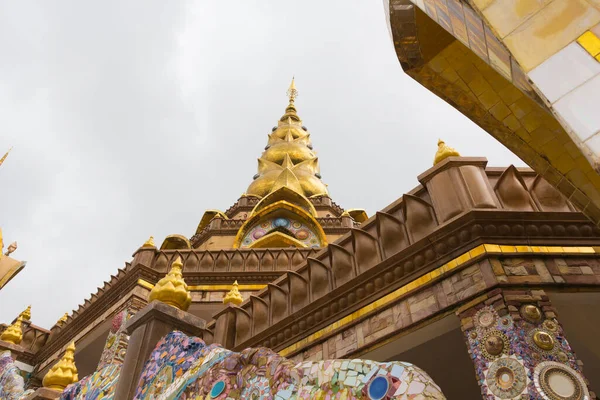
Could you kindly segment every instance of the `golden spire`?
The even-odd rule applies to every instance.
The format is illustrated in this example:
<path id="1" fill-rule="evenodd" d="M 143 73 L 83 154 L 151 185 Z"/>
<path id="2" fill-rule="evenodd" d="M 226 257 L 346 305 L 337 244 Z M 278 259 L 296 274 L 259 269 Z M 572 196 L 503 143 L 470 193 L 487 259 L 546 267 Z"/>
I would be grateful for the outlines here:
<path id="1" fill-rule="evenodd" d="M 279 189 L 283 186 L 305 197 L 321 195 L 327 195 L 328 191 L 326 185 L 321 181 L 318 160 L 310 141 L 310 135 L 298 115 L 295 105 L 295 101 L 298 95 L 294 78 L 287 91 L 289 102 L 284 115 L 280 119 L 277 125 L 269 136 L 268 145 L 258 161 L 258 173 L 246 192 L 249 195 L 263 197 Z"/>
<path id="2" fill-rule="evenodd" d="M 188 309 L 191 303 L 191 295 L 182 275 L 182 270 L 183 264 L 180 256 L 173 263 L 170 270 L 167 275 L 160 280 L 154 287 L 150 293 L 149 298 L 149 302 L 156 300 L 160 301 L 185 311 Z"/>
<path id="3" fill-rule="evenodd" d="M 22 319 L 26 321 L 30 321 L 31 319 L 31 305 L 29 305 L 22 313 L 21 311 L 20 317 L 22 317 Z"/>
<path id="4" fill-rule="evenodd" d="M 438 149 L 435 155 L 433 164 L 435 165 L 442 161 L 443 160 L 449 157 L 460 157 L 460 155 L 454 148 L 447 146 L 443 140 L 439 139 L 438 142 Z"/>
<path id="5" fill-rule="evenodd" d="M 2 164 L 5 160 L 12 149 L 12 146 L 4 155 L 1 159 L 0 157 L 0 167 Z"/>
<path id="6" fill-rule="evenodd" d="M 62 391 L 69 385 L 78 381 L 78 372 L 74 361 L 75 343 L 71 342 L 67 348 L 63 356 L 57 363 L 53 365 L 43 379 L 42 383 L 44 387 L 57 390 Z"/>
<path id="7" fill-rule="evenodd" d="M 223 303 L 226 304 L 231 303 L 237 306 L 238 306 L 243 302 L 243 298 L 241 294 L 238 289 L 238 283 L 236 279 L 233 284 L 232 289 L 225 295 L 223 299 Z"/>
<path id="8" fill-rule="evenodd" d="M 150 236 L 148 240 L 141 246 L 145 248 L 148 247 L 156 247 L 153 236 Z"/>
<path id="9" fill-rule="evenodd" d="M 61 326 L 65 324 L 68 318 L 68 313 L 65 313 L 56 323 L 55 325 L 57 326 Z"/>
<path id="10" fill-rule="evenodd" d="M 0 340 L 18 345 L 20 344 L 23 338 L 22 325 L 22 316 L 20 315 L 15 323 L 10 325 L 4 330 L 0 336 Z"/>
<path id="11" fill-rule="evenodd" d="M 293 103 L 298 94 L 298 92 L 295 85 L 295 77 L 293 77 L 290 85 L 288 89 L 287 94 L 289 98 L 289 102 L 292 103 Z"/>

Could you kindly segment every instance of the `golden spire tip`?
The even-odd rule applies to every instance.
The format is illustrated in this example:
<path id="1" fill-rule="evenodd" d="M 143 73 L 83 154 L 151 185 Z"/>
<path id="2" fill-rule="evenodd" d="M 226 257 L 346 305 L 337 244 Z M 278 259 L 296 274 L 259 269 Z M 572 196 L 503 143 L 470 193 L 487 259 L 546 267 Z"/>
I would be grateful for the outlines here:
<path id="1" fill-rule="evenodd" d="M 236 279 L 233 284 L 232 289 L 227 293 L 223 299 L 223 303 L 226 304 L 231 303 L 237 306 L 238 306 L 243 302 L 243 298 L 241 294 L 238 289 L 238 283 Z"/>
<path id="2" fill-rule="evenodd" d="M 157 247 L 155 246 L 154 237 L 152 236 L 150 236 L 148 240 L 141 246 L 144 247 Z"/>
<path id="3" fill-rule="evenodd" d="M 447 158 L 450 157 L 460 157 L 460 155 L 454 148 L 447 146 L 443 140 L 442 139 L 438 139 L 438 149 L 435 155 L 433 164 L 435 165 Z"/>
<path id="4" fill-rule="evenodd" d="M 160 280 L 154 287 L 150 293 L 148 301 L 151 302 L 157 300 L 182 310 L 186 312 L 191 303 L 191 295 L 187 285 L 183 279 L 182 270 L 183 265 L 181 257 L 179 255 L 176 260 L 172 263 L 171 268 L 167 275 Z"/>
<path id="5" fill-rule="evenodd" d="M 298 96 L 298 92 L 295 85 L 295 77 L 293 77 L 290 85 L 287 92 L 287 96 L 289 97 L 289 101 L 292 102 L 294 102 L 295 98 Z"/>

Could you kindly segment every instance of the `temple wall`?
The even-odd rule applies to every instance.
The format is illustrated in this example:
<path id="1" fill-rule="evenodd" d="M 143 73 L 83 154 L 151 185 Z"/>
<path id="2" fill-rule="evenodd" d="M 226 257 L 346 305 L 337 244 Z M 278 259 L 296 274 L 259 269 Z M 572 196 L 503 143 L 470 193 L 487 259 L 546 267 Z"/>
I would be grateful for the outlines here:
<path id="1" fill-rule="evenodd" d="M 434 321 L 438 317 L 449 314 L 481 301 L 480 297 L 494 288 L 509 288 L 527 284 L 555 290 L 566 289 L 568 284 L 573 287 L 584 286 L 592 290 L 600 291 L 600 259 L 595 255 L 582 256 L 562 255 L 558 257 L 540 253 L 522 256 L 505 256 L 497 255 L 466 263 L 458 268 L 451 274 L 436 282 L 422 280 L 421 286 L 406 294 L 393 293 L 350 315 L 337 321 L 332 320 L 329 328 L 325 328 L 299 341 L 295 345 L 279 350 L 280 354 L 297 361 L 326 359 L 331 358 L 355 358 L 403 335 Z"/>

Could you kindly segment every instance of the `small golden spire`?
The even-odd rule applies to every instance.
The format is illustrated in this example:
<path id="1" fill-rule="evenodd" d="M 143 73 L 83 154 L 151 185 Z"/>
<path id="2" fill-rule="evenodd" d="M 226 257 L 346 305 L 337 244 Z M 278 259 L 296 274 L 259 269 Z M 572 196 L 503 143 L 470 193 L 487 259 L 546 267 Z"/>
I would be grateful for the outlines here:
<path id="1" fill-rule="evenodd" d="M 20 315 L 24 321 L 30 321 L 31 319 L 31 305 L 29 305 Z"/>
<path id="2" fill-rule="evenodd" d="M 243 302 L 243 298 L 241 294 L 238 289 L 238 283 L 236 279 L 233 284 L 232 289 L 225 295 L 223 299 L 223 303 L 226 304 L 231 303 L 237 306 L 238 306 Z"/>
<path id="3" fill-rule="evenodd" d="M 433 164 L 435 165 L 442 161 L 443 160 L 449 157 L 460 157 L 460 155 L 454 148 L 447 146 L 443 140 L 439 139 L 438 142 L 438 149 L 435 155 Z"/>
<path id="4" fill-rule="evenodd" d="M 44 387 L 57 390 L 62 391 L 69 385 L 78 381 L 78 372 L 74 361 L 75 343 L 71 342 L 67 348 L 63 356 L 57 363 L 53 365 L 43 379 L 42 383 Z"/>
<path id="5" fill-rule="evenodd" d="M 65 313 L 56 323 L 55 325 L 60 326 L 64 325 L 66 322 L 68 318 L 68 313 Z"/>
<path id="6" fill-rule="evenodd" d="M 1 159 L 0 157 L 0 165 L 2 165 L 5 160 L 12 149 L 14 147 L 11 147 L 4 155 Z"/>
<path id="7" fill-rule="evenodd" d="M 0 336 L 0 340 L 18 345 L 20 344 L 23 338 L 22 325 L 22 316 L 20 315 L 15 323 L 10 325 L 4 330 Z"/>
<path id="8" fill-rule="evenodd" d="M 295 77 L 293 77 L 290 85 L 288 89 L 287 94 L 289 98 L 290 103 L 293 103 L 298 95 L 298 92 L 295 85 Z"/>
<path id="9" fill-rule="evenodd" d="M 148 240 L 141 246 L 145 248 L 148 247 L 156 247 L 153 236 L 150 236 Z"/>
<path id="10" fill-rule="evenodd" d="M 298 95 L 298 92 L 295 85 L 295 79 L 293 78 L 291 83 L 286 93 L 289 99 L 288 107 L 287 105 L 285 114 L 280 118 L 280 122 L 286 122 L 291 125 L 293 123 L 300 123 L 301 121 L 297 113 L 294 102 Z"/>
<path id="11" fill-rule="evenodd" d="M 184 280 L 182 274 L 182 270 L 183 264 L 180 256 L 172 264 L 171 268 L 167 275 L 160 280 L 154 287 L 150 293 L 149 298 L 149 302 L 156 300 L 160 301 L 185 311 L 188 309 L 191 303 L 191 295 L 187 285 Z"/>

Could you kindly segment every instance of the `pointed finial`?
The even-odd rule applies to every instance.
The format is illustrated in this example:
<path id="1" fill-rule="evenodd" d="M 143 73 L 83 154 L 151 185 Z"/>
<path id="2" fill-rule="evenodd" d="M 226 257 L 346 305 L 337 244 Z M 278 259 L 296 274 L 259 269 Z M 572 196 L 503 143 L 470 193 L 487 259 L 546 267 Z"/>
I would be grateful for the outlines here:
<path id="1" fill-rule="evenodd" d="M 442 161 L 443 160 L 449 157 L 460 157 L 460 155 L 454 148 L 447 146 L 443 140 L 439 138 L 438 143 L 438 149 L 435 155 L 433 164 L 435 165 Z"/>
<path id="2" fill-rule="evenodd" d="M 20 315 L 24 321 L 30 321 L 31 319 L 31 305 L 29 305 Z"/>
<path id="3" fill-rule="evenodd" d="M 75 343 L 71 342 L 67 348 L 62 358 L 57 363 L 53 365 L 43 379 L 42 383 L 44 387 L 51 389 L 62 391 L 69 385 L 78 381 L 78 372 L 74 361 Z"/>
<path id="4" fill-rule="evenodd" d="M 1 159 L 0 157 L 0 165 L 2 165 L 2 164 L 5 160 L 10 152 L 13 148 L 12 146 L 4 155 Z"/>
<path id="5" fill-rule="evenodd" d="M 17 242 L 15 241 L 8 245 L 7 250 L 5 254 L 7 256 L 8 256 L 15 251 L 18 247 Z"/>
<path id="6" fill-rule="evenodd" d="M 227 293 L 223 299 L 223 304 L 227 304 L 231 303 L 237 306 L 238 306 L 243 302 L 243 298 L 241 294 L 238 289 L 238 283 L 236 279 L 233 284 L 232 289 Z"/>
<path id="7" fill-rule="evenodd" d="M 153 236 L 150 236 L 148 240 L 141 246 L 143 247 L 156 247 Z"/>
<path id="8" fill-rule="evenodd" d="M 65 313 L 56 323 L 55 325 L 60 326 L 64 325 L 66 322 L 68 318 L 68 313 Z"/>
<path id="9" fill-rule="evenodd" d="M 191 303 L 191 295 L 187 285 L 184 280 L 182 274 L 183 263 L 179 255 L 176 260 L 172 263 L 171 268 L 167 275 L 160 280 L 154 287 L 150 293 L 149 298 L 149 302 L 156 300 L 160 301 L 182 310 L 186 312 Z"/>
<path id="10" fill-rule="evenodd" d="M 295 85 L 295 77 L 293 77 L 290 85 L 286 93 L 289 98 L 290 103 L 293 103 L 295 99 L 298 95 L 298 92 Z"/>
<path id="11" fill-rule="evenodd" d="M 22 316 L 20 315 L 15 323 L 10 325 L 4 330 L 0 336 L 0 340 L 18 345 L 20 344 L 23 338 L 22 325 Z"/>

